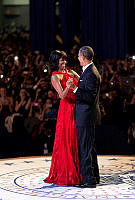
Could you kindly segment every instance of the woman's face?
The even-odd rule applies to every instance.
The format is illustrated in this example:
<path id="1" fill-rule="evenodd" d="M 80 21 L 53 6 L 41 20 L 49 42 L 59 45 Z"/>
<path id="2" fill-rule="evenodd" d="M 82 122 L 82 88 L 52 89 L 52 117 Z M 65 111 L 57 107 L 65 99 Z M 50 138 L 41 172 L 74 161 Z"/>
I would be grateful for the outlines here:
<path id="1" fill-rule="evenodd" d="M 67 61 L 63 58 L 60 58 L 59 61 L 58 67 L 60 71 L 65 70 L 66 65 Z"/>
<path id="2" fill-rule="evenodd" d="M 5 98 L 6 94 L 6 89 L 4 88 L 0 88 L 0 92 L 1 96 L 4 96 Z"/>
<path id="3" fill-rule="evenodd" d="M 38 101 L 38 105 L 41 106 L 43 105 L 43 102 L 41 98 L 40 98 L 36 101 Z"/>
<path id="4" fill-rule="evenodd" d="M 26 97 L 26 91 L 23 89 L 21 89 L 20 92 L 20 97 Z"/>
<path id="5" fill-rule="evenodd" d="M 48 91 L 48 95 L 46 95 L 50 98 L 54 97 L 53 96 L 53 91 L 49 90 L 51 91 Z"/>

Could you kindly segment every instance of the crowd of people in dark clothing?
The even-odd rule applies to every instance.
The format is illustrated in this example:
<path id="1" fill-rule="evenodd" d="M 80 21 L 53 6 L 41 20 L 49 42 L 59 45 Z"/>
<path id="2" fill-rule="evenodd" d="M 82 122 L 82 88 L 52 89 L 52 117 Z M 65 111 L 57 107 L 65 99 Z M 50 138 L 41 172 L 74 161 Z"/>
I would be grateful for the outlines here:
<path id="1" fill-rule="evenodd" d="M 49 67 L 48 58 L 42 53 L 38 51 L 32 52 L 30 48 L 29 32 L 23 28 L 15 28 L 9 29 L 4 29 L 0 31 L 0 157 L 20 156 L 27 155 L 41 155 L 52 152 L 58 108 L 60 99 L 52 87 L 50 82 L 51 74 L 52 73 Z M 97 127 L 98 136 L 103 139 L 102 130 L 101 126 L 116 127 L 119 132 L 125 134 L 120 137 L 125 137 L 127 143 L 132 149 L 133 154 L 135 151 L 135 76 L 135 61 L 133 57 L 126 55 L 124 60 L 112 59 L 107 59 L 103 61 L 96 58 L 94 62 L 101 75 L 102 79 L 100 95 L 100 106 L 102 119 L 102 123 L 100 127 Z M 81 68 L 78 61 L 78 54 L 79 44 L 75 44 L 68 54 L 68 61 L 67 67 L 72 69 L 81 75 Z M 108 154 L 110 152 L 102 152 Z"/>

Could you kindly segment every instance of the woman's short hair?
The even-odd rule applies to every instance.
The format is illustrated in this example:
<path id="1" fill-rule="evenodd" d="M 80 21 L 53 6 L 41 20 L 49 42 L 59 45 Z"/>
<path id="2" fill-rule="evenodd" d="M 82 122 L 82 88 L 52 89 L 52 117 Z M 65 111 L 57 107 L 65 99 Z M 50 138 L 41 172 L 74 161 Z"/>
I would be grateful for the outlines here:
<path id="1" fill-rule="evenodd" d="M 61 58 L 65 60 L 67 59 L 67 54 L 63 51 L 56 50 L 52 51 L 49 58 L 49 62 L 50 68 L 52 71 L 56 71 L 58 69 L 59 59 Z"/>
<path id="2" fill-rule="evenodd" d="M 94 54 L 94 53 L 93 49 L 89 46 L 85 46 L 81 47 L 79 51 L 80 51 L 80 54 L 87 58 L 89 60 L 93 60 Z"/>

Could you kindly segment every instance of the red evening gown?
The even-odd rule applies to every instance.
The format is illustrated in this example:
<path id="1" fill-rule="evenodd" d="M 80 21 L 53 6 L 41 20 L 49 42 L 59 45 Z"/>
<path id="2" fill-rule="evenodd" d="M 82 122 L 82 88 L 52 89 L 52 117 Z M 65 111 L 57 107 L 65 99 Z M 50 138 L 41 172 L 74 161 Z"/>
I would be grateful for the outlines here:
<path id="1" fill-rule="evenodd" d="M 72 89 L 70 89 L 66 98 L 65 99 L 61 99 L 58 112 L 56 128 L 54 144 L 50 171 L 49 176 L 45 178 L 44 182 L 49 183 L 53 183 L 59 185 L 71 185 L 78 184 L 80 183 L 79 170 L 79 160 L 78 155 L 77 140 L 76 125 L 75 127 L 74 113 L 75 101 L 74 94 Z M 77 82 L 75 78 L 67 73 L 58 72 L 54 72 L 53 74 L 60 73 L 60 74 L 64 74 L 62 81 L 61 79 L 61 84 L 64 90 L 66 86 L 66 81 L 67 81 L 69 77 L 73 78 L 75 84 L 77 85 Z"/>

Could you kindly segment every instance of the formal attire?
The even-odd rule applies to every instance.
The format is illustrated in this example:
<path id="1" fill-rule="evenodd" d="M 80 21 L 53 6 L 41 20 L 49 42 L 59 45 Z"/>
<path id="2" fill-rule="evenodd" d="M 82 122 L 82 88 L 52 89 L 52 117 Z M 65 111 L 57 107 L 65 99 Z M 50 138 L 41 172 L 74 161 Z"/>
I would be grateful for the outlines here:
<path id="1" fill-rule="evenodd" d="M 51 165 L 49 175 L 44 181 L 44 182 L 49 183 L 53 183 L 59 185 L 71 185 L 78 184 L 80 183 L 79 166 L 78 150 L 77 143 L 77 136 L 75 122 L 74 117 L 75 99 L 74 94 L 72 89 L 69 89 L 68 95 L 65 99 L 61 99 L 58 112 L 56 127 L 55 137 L 53 151 Z M 77 84 L 77 82 L 75 78 L 67 73 L 57 72 L 52 73 L 55 74 L 63 74 L 63 79 L 61 80 L 61 84 L 63 88 L 63 91 L 66 87 L 66 83 L 69 77 L 73 78 L 74 84 L 78 85 Z"/>
<path id="2" fill-rule="evenodd" d="M 99 180 L 99 170 L 97 160 L 97 156 L 95 144 L 95 125 L 99 123 L 100 123 L 100 111 L 98 102 L 99 102 L 100 79 L 100 76 L 96 68 L 93 63 L 91 63 L 83 68 L 84 73 L 82 73 L 78 82 L 78 87 L 75 93 L 75 119 L 77 131 L 77 136 L 78 146 L 80 165 L 79 164 L 80 170 L 80 174 L 82 175 L 83 179 L 82 183 L 85 184 L 95 184 L 100 181 Z"/>

